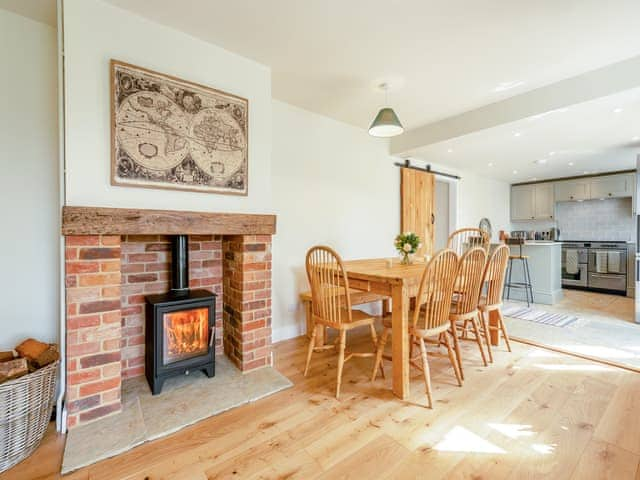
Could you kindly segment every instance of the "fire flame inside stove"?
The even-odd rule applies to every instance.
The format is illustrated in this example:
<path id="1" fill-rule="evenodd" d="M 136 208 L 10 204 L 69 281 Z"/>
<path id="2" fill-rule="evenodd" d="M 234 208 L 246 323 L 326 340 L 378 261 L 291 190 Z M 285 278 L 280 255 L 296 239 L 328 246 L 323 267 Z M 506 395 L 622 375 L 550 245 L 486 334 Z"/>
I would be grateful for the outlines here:
<path id="1" fill-rule="evenodd" d="M 198 308 L 189 310 L 165 313 L 163 318 L 164 322 L 164 362 L 165 364 L 208 353 L 209 334 L 208 321 L 208 308 Z"/>

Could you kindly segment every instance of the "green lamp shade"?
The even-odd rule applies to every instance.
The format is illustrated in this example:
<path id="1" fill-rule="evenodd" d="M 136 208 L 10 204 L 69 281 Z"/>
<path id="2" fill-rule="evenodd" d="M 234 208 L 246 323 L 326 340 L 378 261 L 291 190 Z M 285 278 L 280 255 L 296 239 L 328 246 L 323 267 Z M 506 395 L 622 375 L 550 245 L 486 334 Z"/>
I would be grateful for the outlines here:
<path id="1" fill-rule="evenodd" d="M 380 110 L 369 128 L 369 134 L 376 137 L 391 137 L 403 133 L 404 129 L 393 109 L 387 107 Z"/>

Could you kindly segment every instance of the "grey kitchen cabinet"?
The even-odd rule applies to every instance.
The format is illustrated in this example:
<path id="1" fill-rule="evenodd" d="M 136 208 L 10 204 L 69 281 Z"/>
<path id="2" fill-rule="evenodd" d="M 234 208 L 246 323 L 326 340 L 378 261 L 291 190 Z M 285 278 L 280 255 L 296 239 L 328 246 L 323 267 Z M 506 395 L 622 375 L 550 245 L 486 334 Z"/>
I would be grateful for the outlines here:
<path id="1" fill-rule="evenodd" d="M 622 174 L 618 175 L 595 177 L 590 180 L 590 198 L 596 199 L 630 197 L 633 195 L 634 183 L 634 176 L 631 174 Z"/>
<path id="2" fill-rule="evenodd" d="M 559 202 L 566 201 L 574 201 L 590 199 L 590 178 L 577 180 L 561 181 L 555 183 L 555 201 Z"/>

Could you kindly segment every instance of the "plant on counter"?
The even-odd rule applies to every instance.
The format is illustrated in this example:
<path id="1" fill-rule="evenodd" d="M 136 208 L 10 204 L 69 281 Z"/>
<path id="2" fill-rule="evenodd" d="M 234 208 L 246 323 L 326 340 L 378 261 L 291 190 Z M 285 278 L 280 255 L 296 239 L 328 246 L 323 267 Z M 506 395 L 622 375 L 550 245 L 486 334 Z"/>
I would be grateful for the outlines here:
<path id="1" fill-rule="evenodd" d="M 414 255 L 421 246 L 421 240 L 414 232 L 406 232 L 396 236 L 394 243 L 395 248 L 402 256 L 401 264 L 407 265 L 411 263 L 411 256 Z"/>

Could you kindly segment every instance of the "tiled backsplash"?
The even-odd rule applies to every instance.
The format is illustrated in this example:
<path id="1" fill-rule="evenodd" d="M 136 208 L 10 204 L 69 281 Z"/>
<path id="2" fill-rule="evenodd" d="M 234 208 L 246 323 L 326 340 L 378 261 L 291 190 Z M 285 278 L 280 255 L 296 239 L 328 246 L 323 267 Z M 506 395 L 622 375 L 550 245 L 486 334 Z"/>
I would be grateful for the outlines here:
<path id="1" fill-rule="evenodd" d="M 635 220 L 632 214 L 632 198 L 621 198 L 619 199 L 593 200 L 578 202 L 560 202 L 556 204 L 556 220 L 561 232 L 561 238 L 569 240 L 600 240 L 623 241 L 635 241 Z"/>
<path id="2" fill-rule="evenodd" d="M 561 230 L 561 240 L 582 240 L 635 241 L 636 236 L 635 219 L 632 213 L 632 198 L 626 198 L 599 200 L 591 200 L 580 202 L 562 202 L 556 203 L 555 210 L 556 223 L 547 221 L 533 222 L 513 222 L 512 230 L 534 230 L 538 231 L 547 230 L 551 227 L 556 226 Z"/>

